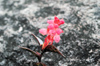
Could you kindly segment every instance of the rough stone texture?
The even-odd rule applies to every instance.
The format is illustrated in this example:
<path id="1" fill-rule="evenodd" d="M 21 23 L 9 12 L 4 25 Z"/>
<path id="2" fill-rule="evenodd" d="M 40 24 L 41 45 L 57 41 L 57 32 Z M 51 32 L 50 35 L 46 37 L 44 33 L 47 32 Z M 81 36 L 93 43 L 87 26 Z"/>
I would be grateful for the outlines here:
<path id="1" fill-rule="evenodd" d="M 34 34 L 43 40 L 46 37 L 39 34 L 38 30 L 41 28 L 45 28 L 48 24 L 45 22 L 49 19 L 53 19 L 55 15 L 60 18 L 62 18 L 65 20 L 65 24 L 60 27 L 64 30 L 64 32 L 61 36 L 62 39 L 59 44 L 54 43 L 54 45 L 67 57 L 65 58 L 55 53 L 46 53 L 42 59 L 42 62 L 49 66 L 100 66 L 100 0 L 58 0 L 54 1 L 56 0 L 0 0 L 0 66 L 32 66 L 33 62 L 38 62 L 35 56 L 30 53 L 19 48 L 19 46 L 23 46 L 31 49 L 35 51 L 39 51 L 40 49 L 37 43 L 34 38 L 29 34 L 33 33 Z"/>

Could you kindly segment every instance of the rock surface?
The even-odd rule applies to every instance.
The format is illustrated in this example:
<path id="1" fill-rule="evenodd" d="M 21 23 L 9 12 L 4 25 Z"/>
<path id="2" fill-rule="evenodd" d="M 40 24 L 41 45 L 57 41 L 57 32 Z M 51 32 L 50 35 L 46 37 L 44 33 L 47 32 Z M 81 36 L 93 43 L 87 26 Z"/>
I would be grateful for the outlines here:
<path id="1" fill-rule="evenodd" d="M 55 53 L 47 53 L 43 56 L 42 61 L 44 63 L 48 66 L 100 66 L 100 0 L 58 0 L 54 1 L 56 0 L 0 0 L 0 66 L 33 66 L 31 65 L 35 62 L 38 62 L 35 56 L 30 53 L 19 48 L 21 46 L 29 48 L 35 51 L 39 51 L 40 53 L 40 48 L 34 38 L 31 34 L 32 33 L 34 34 L 43 40 L 44 40 L 45 36 L 43 36 L 37 31 L 41 28 L 45 28 L 48 25 L 46 21 L 49 19 L 53 19 L 55 15 L 60 18 L 62 18 L 65 20 L 65 24 L 60 27 L 64 30 L 64 32 L 61 36 L 62 39 L 59 44 L 54 43 L 54 45 L 67 57 L 65 58 Z"/>

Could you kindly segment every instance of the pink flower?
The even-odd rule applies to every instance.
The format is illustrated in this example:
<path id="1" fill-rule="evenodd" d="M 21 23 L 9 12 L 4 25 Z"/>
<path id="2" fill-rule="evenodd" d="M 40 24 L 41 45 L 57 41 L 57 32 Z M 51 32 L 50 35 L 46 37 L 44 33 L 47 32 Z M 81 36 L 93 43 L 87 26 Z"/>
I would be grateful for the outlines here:
<path id="1" fill-rule="evenodd" d="M 55 16 L 54 18 L 54 22 L 55 24 L 59 24 L 60 20 L 59 21 L 58 17 Z"/>
<path id="2" fill-rule="evenodd" d="M 46 35 L 47 33 L 47 29 L 43 28 L 44 29 L 40 29 L 39 32 L 40 33 L 43 35 Z"/>
<path id="3" fill-rule="evenodd" d="M 48 28 L 51 29 L 55 28 L 54 27 L 54 25 L 53 24 L 49 24 Z"/>
<path id="4" fill-rule="evenodd" d="M 63 30 L 59 28 L 57 28 L 56 31 L 56 32 L 59 36 L 62 32 L 63 34 Z"/>
<path id="5" fill-rule="evenodd" d="M 58 43 L 60 40 L 60 36 L 56 34 L 54 37 L 55 42 Z"/>
<path id="6" fill-rule="evenodd" d="M 60 26 L 58 24 L 54 24 L 54 27 L 57 28 Z"/>
<path id="7" fill-rule="evenodd" d="M 47 37 L 46 37 L 42 47 L 42 50 L 46 48 L 45 47 L 49 44 L 53 44 L 53 42 L 54 40 L 57 44 L 60 40 L 60 34 L 63 33 L 63 30 L 59 28 L 60 25 L 65 23 L 63 19 L 59 19 L 59 18 L 55 16 L 54 19 L 55 20 L 49 20 L 46 22 L 50 25 L 48 25 L 46 30 L 45 28 L 39 30 L 39 34 L 40 33 L 43 35 L 47 35 Z"/>
<path id="8" fill-rule="evenodd" d="M 59 23 L 59 25 L 64 24 L 65 23 L 63 19 L 61 19 Z"/>
<path id="9" fill-rule="evenodd" d="M 42 46 L 42 50 L 46 49 L 44 48 L 47 47 L 48 44 L 52 45 L 53 43 L 53 37 L 49 35 L 45 38 L 44 43 Z"/>
<path id="10" fill-rule="evenodd" d="M 54 22 L 54 23 L 59 25 L 60 27 L 60 25 L 65 23 L 63 19 L 58 19 L 55 15 Z"/>
<path id="11" fill-rule="evenodd" d="M 48 20 L 47 23 L 49 24 L 53 24 L 54 22 L 54 20 Z"/>
<path id="12" fill-rule="evenodd" d="M 56 32 L 53 28 L 53 30 L 49 30 L 49 34 L 52 36 L 53 36 L 57 33 Z"/>

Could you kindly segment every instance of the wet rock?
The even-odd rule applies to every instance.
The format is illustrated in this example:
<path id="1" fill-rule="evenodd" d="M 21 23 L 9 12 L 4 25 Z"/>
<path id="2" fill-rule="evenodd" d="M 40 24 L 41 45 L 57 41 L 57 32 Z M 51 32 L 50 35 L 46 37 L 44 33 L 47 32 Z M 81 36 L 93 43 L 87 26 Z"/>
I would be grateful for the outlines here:
<path id="1" fill-rule="evenodd" d="M 29 52 L 25 51 L 18 47 L 21 46 L 26 47 L 32 49 L 32 50 L 40 52 L 40 48 L 34 38 L 31 34 L 32 33 L 39 37 L 40 38 L 44 41 L 45 36 L 40 35 L 38 31 L 40 27 L 41 28 L 46 28 L 48 24 L 47 23 L 46 21 L 49 19 L 53 19 L 53 18 L 55 15 L 62 19 L 62 17 L 65 21 L 65 24 L 60 26 L 64 31 L 65 32 L 61 35 L 61 39 L 60 43 L 56 44 L 54 41 L 54 44 L 59 50 L 61 52 L 67 57 L 65 58 L 55 53 L 45 53 L 45 54 L 42 59 L 42 62 L 46 64 L 48 66 L 89 66 L 99 66 L 100 64 L 100 53 L 100 38 L 99 40 L 100 32 L 100 10 L 99 5 L 100 7 L 100 1 L 98 0 L 62 0 L 64 1 L 59 0 L 53 1 L 55 0 L 49 0 L 51 1 L 45 0 L 17 0 L 13 1 L 7 0 L 0 0 L 0 66 L 31 66 L 35 63 L 33 62 L 38 62 L 37 58 Z"/>
<path id="2" fill-rule="evenodd" d="M 52 15 L 58 15 L 60 11 L 60 8 L 55 8 L 48 6 L 50 7 L 45 7 L 41 9 L 39 10 L 41 11 L 38 11 L 35 13 L 36 17 L 40 17 L 40 16 L 45 18 L 46 17 Z"/>

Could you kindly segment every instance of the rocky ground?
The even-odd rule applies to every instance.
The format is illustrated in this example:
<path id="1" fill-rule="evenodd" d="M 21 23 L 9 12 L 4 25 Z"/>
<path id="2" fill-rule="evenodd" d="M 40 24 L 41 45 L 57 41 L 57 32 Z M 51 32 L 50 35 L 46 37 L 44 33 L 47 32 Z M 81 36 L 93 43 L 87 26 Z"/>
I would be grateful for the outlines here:
<path id="1" fill-rule="evenodd" d="M 33 36 L 31 36 L 31 33 L 35 34 L 37 36 L 43 40 L 44 40 L 45 36 L 43 36 L 37 31 L 41 28 L 45 28 L 48 25 L 46 21 L 49 19 L 53 19 L 55 15 L 60 18 L 62 18 L 65 20 L 65 24 L 60 27 L 64 30 L 64 32 L 61 36 L 61 40 L 62 39 L 59 43 L 59 44 L 54 43 L 54 45 L 67 57 L 65 58 L 55 53 L 47 53 L 43 56 L 42 61 L 44 63 L 49 66 L 100 66 L 100 0 L 58 0 L 54 1 L 56 0 L 0 0 L 0 66 L 32 66 L 33 62 L 38 62 L 36 57 L 30 53 L 26 51 L 19 48 L 19 46 L 21 46 L 29 48 L 35 51 L 39 51 L 40 48 L 39 47 Z"/>

